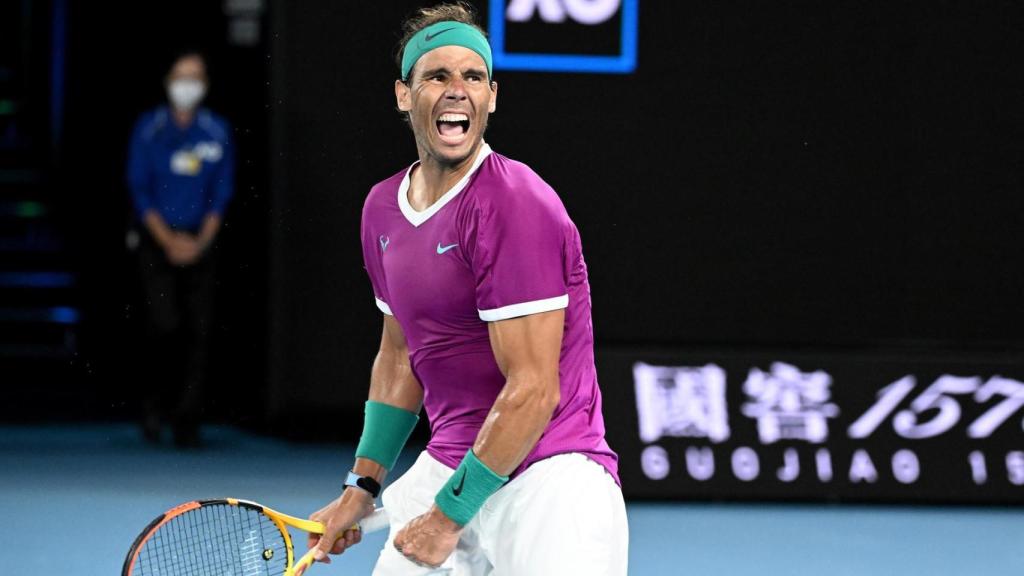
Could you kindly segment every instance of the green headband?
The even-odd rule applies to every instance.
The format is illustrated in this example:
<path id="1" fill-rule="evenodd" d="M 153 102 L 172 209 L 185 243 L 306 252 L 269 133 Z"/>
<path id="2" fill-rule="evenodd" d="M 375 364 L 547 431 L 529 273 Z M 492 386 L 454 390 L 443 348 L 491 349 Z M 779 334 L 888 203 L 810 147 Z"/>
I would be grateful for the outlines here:
<path id="1" fill-rule="evenodd" d="M 443 46 L 460 46 L 472 50 L 481 56 L 487 67 L 488 76 L 492 76 L 492 57 L 490 45 L 482 33 L 475 27 L 464 23 L 453 21 L 442 21 L 431 25 L 419 31 L 409 40 L 404 48 L 401 67 L 402 79 L 408 81 L 408 76 L 415 63 L 427 52 Z"/>

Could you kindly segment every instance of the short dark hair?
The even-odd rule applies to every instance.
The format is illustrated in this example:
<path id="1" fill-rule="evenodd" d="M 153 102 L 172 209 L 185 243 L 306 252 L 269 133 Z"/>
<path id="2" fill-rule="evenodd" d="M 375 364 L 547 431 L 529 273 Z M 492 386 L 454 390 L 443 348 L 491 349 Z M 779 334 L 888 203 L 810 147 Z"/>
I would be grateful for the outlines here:
<path id="1" fill-rule="evenodd" d="M 401 77 L 402 58 L 405 47 L 412 37 L 421 30 L 437 22 L 450 21 L 460 22 L 473 26 L 486 37 L 486 31 L 478 24 L 478 14 L 474 6 L 463 0 L 457 0 L 419 9 L 407 18 L 402 25 L 403 35 L 396 48 L 395 59 Z M 400 78 L 404 81 L 409 78 Z"/>

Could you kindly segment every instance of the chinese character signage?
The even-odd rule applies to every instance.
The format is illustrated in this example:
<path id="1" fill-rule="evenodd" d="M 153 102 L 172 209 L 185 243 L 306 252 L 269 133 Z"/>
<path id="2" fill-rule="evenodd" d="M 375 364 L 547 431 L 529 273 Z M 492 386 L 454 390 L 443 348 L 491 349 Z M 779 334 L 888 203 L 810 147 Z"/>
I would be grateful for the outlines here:
<path id="1" fill-rule="evenodd" d="M 821 356 L 773 354 L 696 354 L 690 351 L 676 356 L 600 351 L 598 357 L 610 443 L 619 453 L 624 489 L 629 496 L 669 498 L 742 498 L 1024 503 L 1024 367 L 1013 357 L 987 361 L 862 355 Z"/>
<path id="2" fill-rule="evenodd" d="M 634 373 L 641 439 L 645 442 L 654 442 L 665 436 L 709 438 L 712 442 L 720 442 L 728 439 L 729 435 L 725 393 L 725 372 L 715 365 L 691 368 L 685 367 L 661 367 L 637 363 L 634 367 Z"/>

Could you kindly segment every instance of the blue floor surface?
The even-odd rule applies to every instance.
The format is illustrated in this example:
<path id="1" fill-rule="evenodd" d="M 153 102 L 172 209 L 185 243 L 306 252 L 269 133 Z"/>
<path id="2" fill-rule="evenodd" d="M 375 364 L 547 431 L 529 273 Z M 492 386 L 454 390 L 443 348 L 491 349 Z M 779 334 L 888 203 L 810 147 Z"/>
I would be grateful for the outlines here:
<path id="1" fill-rule="evenodd" d="M 143 444 L 135 428 L 125 425 L 88 426 L 0 427 L 0 541 L 5 544 L 0 574 L 104 576 L 119 575 L 124 556 L 137 533 L 154 517 L 171 505 L 197 498 L 233 496 L 255 500 L 294 515 L 305 516 L 337 496 L 343 474 L 351 460 L 352 447 L 298 444 L 253 435 L 230 428 L 205 429 L 208 445 L 200 451 L 183 452 Z M 829 576 L 865 575 L 992 576 L 1024 574 L 1024 511 L 1019 509 L 973 508 L 916 508 L 865 506 L 634 503 L 629 506 L 630 536 L 630 575 Z M 368 575 L 385 535 L 368 535 L 364 542 L 328 566 L 315 565 L 312 576 Z M 410 465 L 412 455 L 406 456 L 398 468 Z"/>

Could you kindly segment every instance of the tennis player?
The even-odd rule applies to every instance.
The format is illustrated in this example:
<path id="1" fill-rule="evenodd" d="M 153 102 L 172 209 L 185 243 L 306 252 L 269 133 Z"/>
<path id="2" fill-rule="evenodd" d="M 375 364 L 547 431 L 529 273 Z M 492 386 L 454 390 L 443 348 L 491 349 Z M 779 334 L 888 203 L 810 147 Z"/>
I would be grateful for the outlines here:
<path id="1" fill-rule="evenodd" d="M 365 264 L 384 323 L 380 349 L 373 366 L 363 433 L 343 495 L 310 517 L 327 525 L 325 536 L 309 538 L 321 561 L 359 541 L 359 532 L 347 528 L 372 510 L 375 497 L 425 406 L 431 429 L 430 442 L 413 467 L 382 494 L 393 525 L 373 574 L 626 575 L 628 535 L 625 509 L 617 476 L 617 456 L 607 445 L 594 359 L 589 287 L 579 234 L 555 191 L 527 166 L 492 151 L 482 138 L 497 101 L 490 47 L 469 6 L 457 2 L 424 9 L 406 23 L 395 90 L 398 109 L 406 116 L 417 145 L 419 161 L 373 187 L 364 205 L 361 236 Z"/>

